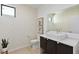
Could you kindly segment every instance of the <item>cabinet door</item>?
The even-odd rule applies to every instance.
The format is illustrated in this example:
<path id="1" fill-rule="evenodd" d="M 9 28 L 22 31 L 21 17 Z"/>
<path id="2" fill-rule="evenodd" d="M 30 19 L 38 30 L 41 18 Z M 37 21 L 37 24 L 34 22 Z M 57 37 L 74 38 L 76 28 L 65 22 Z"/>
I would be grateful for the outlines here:
<path id="1" fill-rule="evenodd" d="M 42 53 L 46 53 L 47 51 L 47 39 L 43 37 L 40 36 L 40 47 L 42 51 Z"/>
<path id="2" fill-rule="evenodd" d="M 60 43 L 57 45 L 57 54 L 73 54 L 73 47 Z"/>
<path id="3" fill-rule="evenodd" d="M 47 53 L 50 54 L 56 54 L 57 50 L 57 42 L 52 40 L 48 39 L 47 44 Z"/>

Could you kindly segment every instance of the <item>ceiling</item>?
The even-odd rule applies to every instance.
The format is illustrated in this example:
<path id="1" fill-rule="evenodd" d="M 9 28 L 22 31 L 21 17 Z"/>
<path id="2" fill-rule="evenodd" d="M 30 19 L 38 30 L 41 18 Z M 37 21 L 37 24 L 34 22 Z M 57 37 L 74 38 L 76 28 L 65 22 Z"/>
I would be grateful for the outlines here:
<path id="1" fill-rule="evenodd" d="M 39 8 L 44 5 L 42 4 L 28 4 L 32 7 L 35 8 Z"/>
<path id="2" fill-rule="evenodd" d="M 31 7 L 39 9 L 39 8 L 44 7 L 50 7 L 51 6 L 55 8 L 56 7 L 60 7 L 64 6 L 62 7 L 67 8 L 75 5 L 77 4 L 29 4 Z"/>

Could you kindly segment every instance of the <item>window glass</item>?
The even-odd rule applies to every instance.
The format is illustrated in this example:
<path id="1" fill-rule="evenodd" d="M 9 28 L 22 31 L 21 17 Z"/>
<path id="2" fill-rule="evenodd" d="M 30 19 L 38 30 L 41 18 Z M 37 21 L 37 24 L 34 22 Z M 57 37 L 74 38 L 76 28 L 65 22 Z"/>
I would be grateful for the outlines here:
<path id="1" fill-rule="evenodd" d="M 2 7 L 2 12 L 1 10 L 2 14 L 3 15 L 15 16 L 15 8 L 14 8 L 10 6 L 4 5 L 0 6 Z"/>

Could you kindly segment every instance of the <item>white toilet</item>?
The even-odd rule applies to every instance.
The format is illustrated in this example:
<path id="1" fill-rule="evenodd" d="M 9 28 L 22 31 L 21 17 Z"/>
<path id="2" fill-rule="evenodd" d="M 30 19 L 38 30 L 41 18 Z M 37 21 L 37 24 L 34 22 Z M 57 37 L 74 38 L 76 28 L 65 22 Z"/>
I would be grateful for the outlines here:
<path id="1" fill-rule="evenodd" d="M 37 38 L 38 39 L 35 39 L 31 40 L 31 47 L 34 48 L 40 48 L 40 39 L 39 34 Z"/>
<path id="2" fill-rule="evenodd" d="M 31 39 L 32 48 L 40 48 L 40 40 L 36 39 L 32 40 Z"/>

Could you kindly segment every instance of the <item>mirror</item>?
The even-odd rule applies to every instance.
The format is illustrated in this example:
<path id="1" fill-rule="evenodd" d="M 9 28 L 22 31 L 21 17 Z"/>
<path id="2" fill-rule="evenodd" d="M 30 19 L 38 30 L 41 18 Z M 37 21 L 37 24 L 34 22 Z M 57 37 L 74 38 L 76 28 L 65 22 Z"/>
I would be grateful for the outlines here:
<path id="1" fill-rule="evenodd" d="M 51 13 L 53 14 L 49 14 L 48 17 L 49 22 L 54 23 L 54 19 L 55 13 Z"/>
<path id="2" fill-rule="evenodd" d="M 54 21 L 54 16 L 57 14 L 53 13 L 50 13 L 52 14 L 48 14 L 47 18 L 48 16 L 47 21 L 47 31 L 50 31 L 55 29 L 54 26 L 55 28 Z"/>

